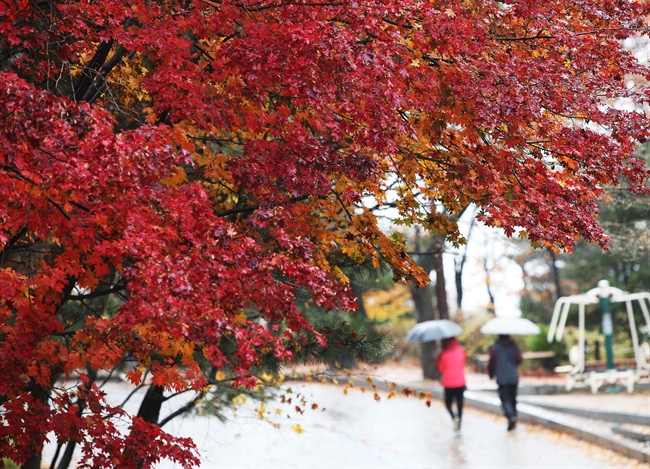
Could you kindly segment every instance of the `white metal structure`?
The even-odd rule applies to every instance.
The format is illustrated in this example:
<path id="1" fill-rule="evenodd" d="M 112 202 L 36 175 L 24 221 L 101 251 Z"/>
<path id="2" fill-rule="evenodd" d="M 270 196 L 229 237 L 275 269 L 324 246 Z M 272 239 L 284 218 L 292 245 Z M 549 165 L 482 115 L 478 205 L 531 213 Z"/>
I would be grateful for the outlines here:
<path id="1" fill-rule="evenodd" d="M 639 343 L 633 311 L 633 302 L 638 302 L 644 317 L 647 328 L 650 332 L 650 292 L 636 293 L 630 294 L 609 285 L 606 280 L 601 280 L 596 287 L 583 294 L 559 298 L 555 305 L 547 337 L 548 342 L 553 342 L 553 335 L 557 341 L 561 340 L 571 305 L 578 304 L 579 334 L 577 348 L 574 344 L 570 353 L 571 367 L 557 367 L 563 369 L 558 371 L 567 371 L 566 387 L 569 391 L 579 382 L 590 386 L 592 393 L 596 393 L 600 386 L 605 383 L 614 383 L 620 380 L 625 382 L 628 392 L 633 392 L 634 384 L 641 378 L 650 376 L 650 365 L 647 350 L 649 345 Z M 584 335 L 585 313 L 585 306 L 599 303 L 601 298 L 607 298 L 613 303 L 625 303 L 626 307 L 635 359 L 636 368 L 621 371 L 614 369 L 610 369 L 603 371 L 585 371 L 585 339 Z M 604 320 L 603 328 L 609 327 L 611 332 L 611 321 L 608 325 Z"/>

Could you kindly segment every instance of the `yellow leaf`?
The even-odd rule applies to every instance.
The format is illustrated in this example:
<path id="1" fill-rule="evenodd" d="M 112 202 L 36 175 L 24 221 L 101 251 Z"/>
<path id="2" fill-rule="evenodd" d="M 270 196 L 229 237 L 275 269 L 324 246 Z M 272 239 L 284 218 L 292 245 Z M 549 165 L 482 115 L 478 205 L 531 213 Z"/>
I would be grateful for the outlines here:
<path id="1" fill-rule="evenodd" d="M 445 14 L 450 17 L 455 17 L 456 15 L 454 11 L 450 8 L 448 8 L 445 10 Z"/>
<path id="2" fill-rule="evenodd" d="M 226 376 L 225 372 L 224 372 L 220 370 L 216 372 L 215 376 L 215 380 L 220 381 L 224 380 Z"/>
<path id="3" fill-rule="evenodd" d="M 304 431 L 300 424 L 298 424 L 290 427 L 293 431 L 299 434 L 303 433 Z"/>
<path id="4" fill-rule="evenodd" d="M 246 400 L 246 396 L 244 394 L 240 394 L 232 398 L 232 400 L 233 404 L 237 405 L 241 405 L 245 404 Z"/>
<path id="5" fill-rule="evenodd" d="M 148 124 L 152 124 L 156 123 L 157 119 L 157 116 L 152 107 L 144 107 L 143 112 L 147 114 L 146 115 L 145 122 Z"/>
<path id="6" fill-rule="evenodd" d="M 143 90 L 141 90 L 136 94 L 136 98 L 140 101 L 149 100 L 149 96 L 147 92 Z"/>
<path id="7" fill-rule="evenodd" d="M 263 419 L 264 417 L 264 412 L 266 411 L 265 406 L 263 402 L 257 410 L 257 412 L 258 418 Z"/>
<path id="8" fill-rule="evenodd" d="M 187 176 L 183 168 L 179 167 L 174 167 L 174 173 L 172 176 L 162 179 L 161 182 L 167 186 L 176 186 L 188 181 Z"/>

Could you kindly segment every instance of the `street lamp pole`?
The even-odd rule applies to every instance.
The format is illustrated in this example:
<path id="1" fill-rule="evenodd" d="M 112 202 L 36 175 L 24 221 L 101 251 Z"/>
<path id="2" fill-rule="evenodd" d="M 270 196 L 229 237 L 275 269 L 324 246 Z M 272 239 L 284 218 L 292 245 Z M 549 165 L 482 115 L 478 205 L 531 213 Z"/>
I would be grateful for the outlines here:
<path id="1" fill-rule="evenodd" d="M 612 318 L 610 310 L 610 301 L 609 282 L 606 280 L 602 280 L 597 283 L 600 290 L 599 295 L 602 314 L 602 330 L 605 337 L 605 342 L 607 369 L 610 370 L 615 368 L 614 361 L 612 335 L 613 331 Z"/>

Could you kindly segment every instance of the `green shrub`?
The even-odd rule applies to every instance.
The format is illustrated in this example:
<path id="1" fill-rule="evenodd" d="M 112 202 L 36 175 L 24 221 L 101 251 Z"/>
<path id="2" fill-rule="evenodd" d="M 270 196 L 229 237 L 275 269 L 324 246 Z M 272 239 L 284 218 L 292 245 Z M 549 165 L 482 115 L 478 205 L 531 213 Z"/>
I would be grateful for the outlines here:
<path id="1" fill-rule="evenodd" d="M 536 335 L 528 337 L 527 344 L 528 349 L 532 352 L 554 351 L 558 360 L 567 360 L 568 348 L 564 342 L 559 342 L 554 339 L 550 344 L 547 339 L 548 326 L 544 325 L 539 325 L 540 329 L 540 333 Z"/>
<path id="2" fill-rule="evenodd" d="M 489 349 L 496 339 L 496 336 L 481 334 L 480 327 L 492 317 L 486 314 L 478 315 L 461 318 L 455 317 L 453 320 L 463 327 L 463 333 L 457 338 L 465 349 L 469 361 L 478 355 L 483 355 L 489 353 Z"/>
<path id="3" fill-rule="evenodd" d="M 7 458 L 2 458 L 3 466 L 6 469 L 20 469 L 20 466 L 16 465 L 11 459 Z"/>

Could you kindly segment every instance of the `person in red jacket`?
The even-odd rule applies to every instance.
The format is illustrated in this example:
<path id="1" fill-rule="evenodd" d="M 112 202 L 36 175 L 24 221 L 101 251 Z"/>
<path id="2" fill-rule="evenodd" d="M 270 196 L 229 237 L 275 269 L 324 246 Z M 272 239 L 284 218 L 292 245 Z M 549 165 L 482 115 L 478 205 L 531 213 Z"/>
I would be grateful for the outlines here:
<path id="1" fill-rule="evenodd" d="M 464 371 L 464 366 L 466 359 L 465 351 L 456 338 L 449 338 L 442 341 L 442 350 L 438 357 L 436 364 L 438 369 L 442 375 L 441 379 L 441 383 L 444 389 L 446 407 L 454 422 L 455 430 L 460 432 L 463 404 L 463 396 L 466 383 Z M 454 400 L 456 401 L 457 415 L 454 414 L 452 406 Z"/>

